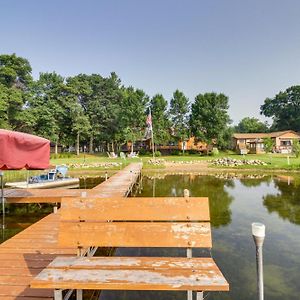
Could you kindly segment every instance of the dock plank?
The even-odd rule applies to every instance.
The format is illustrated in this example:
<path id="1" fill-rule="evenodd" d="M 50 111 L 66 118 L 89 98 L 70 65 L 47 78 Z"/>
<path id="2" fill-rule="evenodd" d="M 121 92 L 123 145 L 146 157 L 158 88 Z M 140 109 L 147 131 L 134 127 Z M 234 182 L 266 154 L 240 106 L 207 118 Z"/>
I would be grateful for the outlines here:
<path id="1" fill-rule="evenodd" d="M 51 214 L 25 229 L 10 239 L 0 244 L 0 300 L 46 300 L 53 299 L 53 289 L 33 289 L 28 286 L 31 280 L 38 274 L 55 258 L 62 255 L 66 257 L 77 255 L 77 247 L 71 248 L 65 248 L 58 245 L 58 237 L 60 217 L 60 213 L 55 214 Z M 90 190 L 74 190 L 62 189 L 56 190 L 32 189 L 9 189 L 5 191 L 6 202 L 11 203 L 51 203 L 60 202 L 62 198 L 69 197 L 79 197 L 84 195 L 87 197 L 122 197 L 126 196 L 128 191 L 139 175 L 142 165 L 139 163 L 131 164 L 102 183 L 95 188 Z"/>

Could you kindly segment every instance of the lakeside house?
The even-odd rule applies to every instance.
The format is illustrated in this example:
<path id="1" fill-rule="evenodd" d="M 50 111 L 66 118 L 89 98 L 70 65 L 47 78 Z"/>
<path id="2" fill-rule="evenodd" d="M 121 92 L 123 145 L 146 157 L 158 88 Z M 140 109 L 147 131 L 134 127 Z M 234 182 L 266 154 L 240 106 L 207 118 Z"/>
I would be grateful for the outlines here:
<path id="1" fill-rule="evenodd" d="M 169 154 L 173 151 L 181 151 L 183 150 L 187 151 L 206 152 L 208 147 L 206 143 L 196 140 L 195 137 L 191 137 L 183 141 L 179 140 L 178 142 L 176 141 L 170 142 L 164 145 L 156 144 L 155 143 L 155 148 L 156 152 L 157 150 L 164 154 Z M 151 151 L 151 139 L 146 139 L 148 140 L 136 141 L 133 146 L 133 151 L 137 152 L 141 150 L 141 149 L 149 151 Z M 128 143 L 122 146 L 121 150 L 125 152 L 130 152 L 132 147 L 132 143 L 128 141 Z"/>
<path id="2" fill-rule="evenodd" d="M 294 140 L 300 140 L 300 134 L 294 131 L 290 130 L 285 130 L 287 131 L 282 131 L 266 133 L 237 133 L 233 134 L 233 144 L 234 148 L 238 153 L 243 154 L 249 153 L 254 154 L 264 153 L 264 138 L 270 138 L 274 141 L 274 145 L 273 152 L 280 153 L 291 153 L 292 149 L 292 145 Z"/>

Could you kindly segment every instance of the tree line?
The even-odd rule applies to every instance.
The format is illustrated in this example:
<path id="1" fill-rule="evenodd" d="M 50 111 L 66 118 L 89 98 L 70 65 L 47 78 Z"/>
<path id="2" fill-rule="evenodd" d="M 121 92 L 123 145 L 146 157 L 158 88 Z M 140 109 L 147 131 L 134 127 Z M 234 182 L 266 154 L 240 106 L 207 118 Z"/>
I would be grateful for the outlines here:
<path id="1" fill-rule="evenodd" d="M 229 100 L 227 96 L 221 93 L 201 93 L 197 95 L 192 103 L 182 91 L 176 90 L 169 101 L 161 94 L 157 94 L 151 97 L 142 90 L 131 86 L 127 87 L 123 85 L 120 78 L 113 72 L 107 78 L 97 74 L 81 74 L 64 78 L 55 72 L 40 73 L 35 81 L 32 76 L 32 69 L 28 60 L 15 54 L 9 55 L 0 55 L 0 127 L 35 134 L 50 139 L 53 143 L 67 146 L 74 145 L 78 154 L 80 145 L 87 145 L 91 153 L 95 147 L 108 151 L 117 151 L 119 146 L 129 141 L 134 142 L 145 138 L 146 117 L 151 108 L 153 125 L 154 142 L 159 145 L 165 145 L 170 142 L 186 139 L 190 136 L 194 136 L 199 140 L 215 144 L 220 148 L 229 147 L 232 132 L 263 132 L 270 129 L 267 125 L 254 118 L 245 118 L 235 127 L 230 126 L 231 122 L 228 112 L 229 106 Z M 300 131 L 299 122 L 300 87 L 296 86 L 278 94 L 272 99 L 267 98 L 261 108 L 261 113 L 269 117 L 273 117 L 273 124 L 271 128 L 280 130 L 289 129 Z"/>
<path id="2" fill-rule="evenodd" d="M 75 145 L 78 153 L 80 145 L 87 145 L 91 153 L 96 146 L 109 151 L 115 151 L 121 145 L 129 141 L 135 142 L 144 138 L 146 123 L 146 118 L 150 107 L 152 115 L 154 140 L 156 144 L 164 145 L 171 141 L 186 139 L 191 135 L 208 142 L 215 140 L 221 147 L 224 140 L 225 132 L 229 128 L 228 97 L 223 94 L 209 93 L 197 95 L 192 105 L 183 92 L 176 90 L 169 102 L 159 93 L 150 98 L 142 89 L 124 86 L 116 73 L 111 73 L 109 77 L 104 77 L 98 74 L 82 74 L 65 78 L 55 72 L 47 73 L 40 73 L 38 79 L 34 80 L 31 73 L 32 69 L 28 60 L 14 55 L 0 55 L 0 127 L 35 134 L 50 139 L 53 143 L 67 146 Z"/>

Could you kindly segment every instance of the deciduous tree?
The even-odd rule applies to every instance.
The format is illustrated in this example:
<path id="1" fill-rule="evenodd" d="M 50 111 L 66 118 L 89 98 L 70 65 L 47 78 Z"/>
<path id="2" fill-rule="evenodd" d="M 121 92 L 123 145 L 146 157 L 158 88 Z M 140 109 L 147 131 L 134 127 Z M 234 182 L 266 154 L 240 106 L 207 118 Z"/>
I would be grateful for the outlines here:
<path id="1" fill-rule="evenodd" d="M 195 101 L 192 105 L 190 121 L 191 130 L 195 137 L 208 143 L 212 143 L 214 141 L 218 144 L 219 139 L 223 136 L 224 131 L 226 130 L 230 120 L 228 113 L 228 97 L 223 94 L 217 94 L 213 92 L 211 93 L 200 94 L 196 96 Z"/>
<path id="2" fill-rule="evenodd" d="M 173 94 L 173 96 L 170 102 L 170 108 L 169 112 L 171 117 L 172 125 L 174 133 L 177 139 L 179 139 L 183 141 L 188 137 L 188 119 L 189 105 L 189 101 L 187 97 L 181 92 L 177 89 Z"/>
<path id="3" fill-rule="evenodd" d="M 152 115 L 152 122 L 154 139 L 154 143 L 157 144 L 161 144 L 165 145 L 170 139 L 170 128 L 171 124 L 167 114 L 167 109 L 168 103 L 165 99 L 161 94 L 157 94 L 151 98 L 150 104 Z"/>
<path id="4" fill-rule="evenodd" d="M 241 133 L 261 133 L 266 132 L 268 131 L 268 127 L 267 123 L 264 123 L 262 122 L 258 119 L 256 118 L 246 117 L 242 119 L 235 128 L 235 131 Z"/>
<path id="5" fill-rule="evenodd" d="M 292 86 L 287 89 L 283 92 L 279 92 L 274 98 L 269 98 L 265 99 L 264 103 L 261 107 L 261 113 L 267 117 L 271 117 L 273 119 L 272 130 L 291 130 L 300 131 L 300 86 L 298 85 L 296 86 Z"/>

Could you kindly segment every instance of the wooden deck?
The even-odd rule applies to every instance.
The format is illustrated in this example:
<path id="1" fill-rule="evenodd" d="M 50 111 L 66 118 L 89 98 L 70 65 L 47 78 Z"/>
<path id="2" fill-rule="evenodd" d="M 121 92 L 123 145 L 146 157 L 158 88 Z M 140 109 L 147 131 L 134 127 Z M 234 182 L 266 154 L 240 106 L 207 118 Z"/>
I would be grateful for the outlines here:
<path id="1" fill-rule="evenodd" d="M 97 197 L 120 196 L 126 196 L 126 194 L 131 187 L 136 181 L 140 173 L 141 167 L 141 163 L 133 163 L 128 166 L 114 175 L 104 182 L 92 189 L 52 189 L 50 193 L 48 189 L 5 189 L 4 194 L 7 203 L 56 203 L 61 201 L 61 198 L 68 197 L 74 197 L 81 196 L 83 191 L 87 197 Z"/>
<path id="2" fill-rule="evenodd" d="M 77 254 L 77 248 L 63 248 L 58 245 L 58 236 L 60 213 L 55 214 L 51 214 L 34 224 L 0 245 L 0 300 L 45 300 L 53 299 L 53 289 L 33 289 L 29 288 L 30 281 L 56 257 L 63 255 L 68 256 Z M 62 197 L 84 196 L 81 194 L 86 192 L 86 196 L 94 195 L 98 197 L 125 197 L 136 181 L 140 173 L 142 165 L 139 162 L 128 166 L 102 183 L 91 190 L 69 190 L 65 189 L 55 190 L 6 190 L 6 196 L 9 203 L 60 202 Z"/>

